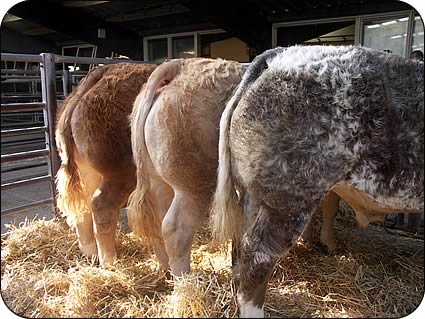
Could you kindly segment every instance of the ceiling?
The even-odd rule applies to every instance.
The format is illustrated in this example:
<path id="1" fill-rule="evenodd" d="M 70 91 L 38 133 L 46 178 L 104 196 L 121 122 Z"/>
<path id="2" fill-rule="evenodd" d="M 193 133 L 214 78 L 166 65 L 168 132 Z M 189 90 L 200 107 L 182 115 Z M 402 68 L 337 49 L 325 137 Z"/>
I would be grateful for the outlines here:
<path id="1" fill-rule="evenodd" d="M 127 51 L 145 36 L 221 28 L 260 51 L 271 47 L 271 27 L 273 22 L 280 22 L 346 16 L 412 9 L 408 4 L 395 0 L 248 0 L 216 0 L 212 1 L 188 0 L 109 1 L 43 1 L 30 0 L 19 3 L 11 8 L 2 23 L 2 27 L 21 35 L 53 42 L 58 46 L 80 41 Z M 97 35 L 98 27 L 106 30 L 106 39 L 99 39 Z"/>

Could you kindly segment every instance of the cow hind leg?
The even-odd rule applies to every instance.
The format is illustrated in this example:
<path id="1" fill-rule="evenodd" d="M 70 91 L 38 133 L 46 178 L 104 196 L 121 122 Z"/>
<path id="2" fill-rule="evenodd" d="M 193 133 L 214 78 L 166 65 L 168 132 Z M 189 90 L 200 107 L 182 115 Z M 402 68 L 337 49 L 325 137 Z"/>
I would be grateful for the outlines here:
<path id="1" fill-rule="evenodd" d="M 92 217 L 90 213 L 88 213 L 83 215 L 81 219 L 76 223 L 76 231 L 78 239 L 78 245 L 81 251 L 84 255 L 89 257 L 97 255 L 97 248 L 94 235 L 93 224 Z"/>
<path id="2" fill-rule="evenodd" d="M 151 188 L 154 194 L 157 201 L 158 213 L 162 222 L 170 206 L 173 199 L 174 193 L 172 188 L 165 182 L 161 178 L 156 178 L 151 180 Z M 162 234 L 161 228 L 154 231 L 160 236 L 152 237 L 151 241 L 155 254 L 159 262 L 161 268 L 165 270 L 168 269 L 169 258 L 166 250 Z"/>
<path id="3" fill-rule="evenodd" d="M 175 191 L 175 195 L 171 204 L 162 223 L 162 232 L 165 242 L 165 246 L 169 259 L 169 264 L 173 275 L 179 276 L 190 271 L 190 256 L 193 237 L 196 228 L 199 224 L 203 216 L 202 212 L 199 208 L 195 200 L 189 195 L 181 191 Z"/>
<path id="4" fill-rule="evenodd" d="M 239 276 L 240 274 L 240 243 L 232 242 L 231 260 L 232 264 L 232 271 L 235 276 Z"/>
<path id="5" fill-rule="evenodd" d="M 284 257 L 300 237 L 311 218 L 312 206 L 306 207 L 303 202 L 291 207 L 297 207 L 297 211 L 289 213 L 286 211 L 277 211 L 267 206 L 261 205 L 257 217 L 251 226 L 247 230 L 243 236 L 241 242 L 241 254 L 240 285 L 238 293 L 238 300 L 241 317 L 264 317 L 263 306 L 267 284 L 276 262 L 280 257 Z M 248 213 L 244 210 L 244 214 Z"/>
<path id="6" fill-rule="evenodd" d="M 259 209 L 258 203 L 254 199 L 253 201 L 247 192 L 243 196 L 243 210 L 245 213 L 243 216 L 242 226 L 244 230 L 245 229 L 254 222 L 255 217 Z M 231 253 L 232 260 L 232 271 L 235 276 L 240 276 L 240 265 L 241 247 L 241 243 L 238 241 L 232 241 L 232 255 Z"/>
<path id="7" fill-rule="evenodd" d="M 76 229 L 78 240 L 79 247 L 82 253 L 87 256 L 91 257 L 97 255 L 97 250 L 94 233 L 92 216 L 91 209 L 87 206 L 87 210 L 83 212 L 82 216 L 76 223 Z M 79 169 L 79 173 L 81 177 L 82 183 L 84 187 L 85 199 L 86 203 L 90 203 L 92 197 L 95 190 L 99 187 L 101 180 L 101 176 L 86 162 L 80 159 L 80 161 L 77 161 Z"/>
<path id="8" fill-rule="evenodd" d="M 94 192 L 91 203 L 94 225 L 94 229 L 98 252 L 99 261 L 101 266 L 112 265 L 116 259 L 116 253 L 115 240 L 117 225 L 119 217 L 119 210 L 124 205 L 127 200 L 129 195 L 132 190 L 133 184 L 127 181 L 132 181 L 131 177 L 120 176 L 119 178 L 113 179 L 108 179 L 104 177 L 99 188 Z"/>
<path id="9" fill-rule="evenodd" d="M 302 235 L 302 240 L 303 238 L 304 242 L 311 244 L 313 240 L 313 230 L 312 225 L 310 222 L 306 227 Z M 320 212 L 320 209 L 317 210 Z"/>
<path id="10" fill-rule="evenodd" d="M 336 249 L 336 244 L 334 230 L 334 223 L 339 207 L 340 198 L 335 192 L 329 191 L 331 192 L 326 193 L 322 199 L 320 204 L 322 212 L 322 216 L 323 220 L 321 229 L 320 234 L 320 242 L 325 246 L 326 246 L 329 252 L 334 252 Z"/>

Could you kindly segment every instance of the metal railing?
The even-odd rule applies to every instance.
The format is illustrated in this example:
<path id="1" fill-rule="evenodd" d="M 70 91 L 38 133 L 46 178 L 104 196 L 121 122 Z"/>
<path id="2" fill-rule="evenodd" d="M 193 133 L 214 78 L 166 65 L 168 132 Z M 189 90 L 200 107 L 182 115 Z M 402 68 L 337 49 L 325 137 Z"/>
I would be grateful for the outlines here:
<path id="1" fill-rule="evenodd" d="M 53 213 L 57 213 L 56 202 L 56 196 L 55 177 L 60 165 L 55 140 L 55 122 L 58 105 L 58 97 L 56 86 L 58 80 L 62 80 L 63 90 L 63 97 L 70 93 L 74 85 L 79 80 L 84 77 L 87 72 L 75 72 L 71 75 L 68 70 L 56 70 L 56 64 L 63 63 L 95 64 L 132 63 L 150 63 L 141 61 L 114 59 L 90 58 L 65 56 L 61 56 L 49 53 L 43 53 L 39 55 L 13 54 L 5 54 L 1 53 L 1 61 L 32 62 L 38 62 L 41 70 L 13 70 L 7 69 L 1 71 L 2 75 L 8 76 L 8 80 L 13 81 L 41 81 L 41 102 L 1 103 L 1 115 L 17 112 L 38 111 L 43 111 L 44 126 L 7 129 L 2 129 L 1 133 L 2 137 L 39 133 L 44 133 L 46 147 L 42 149 L 27 151 L 1 155 L 1 164 L 5 163 L 31 159 L 36 158 L 47 158 L 47 165 L 48 171 L 47 175 L 33 177 L 1 184 L 1 190 L 8 190 L 37 183 L 48 181 L 50 185 L 51 196 L 52 197 L 0 211 L 2 216 L 37 207 L 51 203 Z M 36 76 L 40 74 L 39 78 Z"/>
<path id="2" fill-rule="evenodd" d="M 40 77 L 42 92 L 42 102 L 18 103 L 7 103 L 1 104 L 1 114 L 6 113 L 28 111 L 43 111 L 44 125 L 41 129 L 45 134 L 45 149 L 1 155 L 1 163 L 16 161 L 41 157 L 47 157 L 48 174 L 43 176 L 10 182 L 1 184 L 1 191 L 45 181 L 50 181 L 51 198 L 49 198 L 1 211 L 1 214 L 4 215 L 51 203 L 53 212 L 55 209 L 55 188 L 54 177 L 59 168 L 59 160 L 54 139 L 54 121 L 56 114 L 57 107 L 56 92 L 55 65 L 55 59 L 53 54 L 45 53 L 39 55 L 3 54 L 1 56 L 2 61 L 11 61 L 38 62 L 40 66 Z M 8 135 L 16 134 L 33 133 L 41 128 L 24 128 L 23 129 L 1 130 L 2 137 Z M 32 77 L 28 80 L 34 80 Z"/>

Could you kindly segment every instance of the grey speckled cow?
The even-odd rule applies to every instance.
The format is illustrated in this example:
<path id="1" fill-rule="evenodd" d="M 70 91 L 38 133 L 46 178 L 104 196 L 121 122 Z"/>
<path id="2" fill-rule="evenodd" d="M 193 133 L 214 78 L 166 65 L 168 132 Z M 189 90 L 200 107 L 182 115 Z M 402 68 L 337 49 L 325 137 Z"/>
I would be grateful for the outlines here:
<path id="1" fill-rule="evenodd" d="M 220 122 L 219 161 L 218 182 L 211 216 L 214 231 L 218 237 L 239 240 L 241 249 L 240 284 L 238 299 L 242 317 L 263 316 L 263 304 L 267 282 L 277 259 L 285 255 L 298 239 L 310 221 L 313 209 L 319 205 L 321 197 L 328 191 L 333 191 L 348 202 L 357 213 L 367 210 L 382 212 L 411 211 L 423 211 L 424 153 L 424 68 L 422 63 L 364 48 L 353 47 L 296 46 L 269 50 L 256 58 L 247 70 L 237 91 L 227 105 Z"/>

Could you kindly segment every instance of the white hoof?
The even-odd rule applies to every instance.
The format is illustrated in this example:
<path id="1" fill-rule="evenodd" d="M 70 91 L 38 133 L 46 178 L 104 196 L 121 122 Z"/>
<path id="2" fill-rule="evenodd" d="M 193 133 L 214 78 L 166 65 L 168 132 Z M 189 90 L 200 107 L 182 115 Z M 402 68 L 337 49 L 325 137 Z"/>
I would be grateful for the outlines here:
<path id="1" fill-rule="evenodd" d="M 109 266 L 113 266 L 117 258 L 117 257 L 116 253 L 111 256 L 106 256 L 103 254 L 99 253 L 99 262 L 101 267 Z"/>
<path id="2" fill-rule="evenodd" d="M 97 254 L 97 248 L 95 240 L 94 242 L 86 243 L 79 242 L 79 247 L 83 255 L 90 257 L 92 256 L 96 256 Z"/>
<path id="3" fill-rule="evenodd" d="M 264 311 L 262 307 L 261 308 L 257 306 L 251 301 L 245 301 L 242 295 L 238 293 L 238 300 L 240 312 L 240 317 L 243 318 L 264 318 Z"/>

